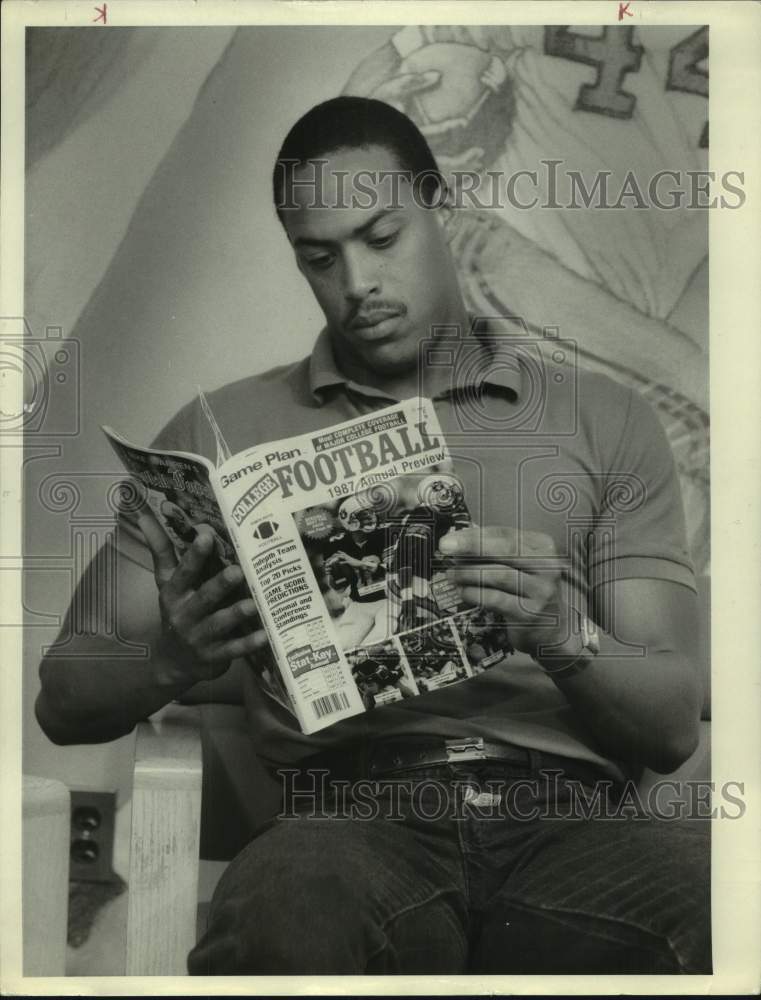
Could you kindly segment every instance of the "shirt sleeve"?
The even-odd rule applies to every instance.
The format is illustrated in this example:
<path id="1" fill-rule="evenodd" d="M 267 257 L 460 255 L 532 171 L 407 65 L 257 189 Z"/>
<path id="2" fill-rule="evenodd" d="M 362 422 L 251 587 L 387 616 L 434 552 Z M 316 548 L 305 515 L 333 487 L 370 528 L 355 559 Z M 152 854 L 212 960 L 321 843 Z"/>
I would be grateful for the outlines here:
<path id="1" fill-rule="evenodd" d="M 629 389 L 629 405 L 621 436 L 605 477 L 599 515 L 594 529 L 588 537 L 588 574 L 591 587 L 626 578 L 650 578 L 674 581 L 696 591 L 694 571 L 687 545 L 684 512 L 678 476 L 673 455 L 664 430 L 656 414 L 644 398 L 633 389 Z"/>

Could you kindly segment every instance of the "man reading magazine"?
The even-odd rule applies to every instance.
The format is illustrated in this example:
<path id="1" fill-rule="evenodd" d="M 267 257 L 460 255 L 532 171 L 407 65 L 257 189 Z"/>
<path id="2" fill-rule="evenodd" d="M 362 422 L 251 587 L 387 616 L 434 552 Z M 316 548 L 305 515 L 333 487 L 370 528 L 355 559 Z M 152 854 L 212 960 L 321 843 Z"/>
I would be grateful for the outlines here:
<path id="1" fill-rule="evenodd" d="M 308 737 L 258 686 L 255 665 L 267 663 L 267 642 L 237 565 L 209 573 L 215 540 L 202 526 L 180 559 L 146 510 L 138 521 L 153 555 L 158 596 L 124 559 L 120 565 L 121 632 L 150 645 L 151 657 L 136 664 L 110 657 L 107 638 L 79 637 L 91 656 L 43 661 L 37 715 L 49 738 L 64 744 L 116 739 L 161 706 L 236 665 L 243 677 L 253 738 L 263 762 L 287 772 L 283 813 L 230 864 L 215 893 L 207 930 L 188 958 L 192 974 L 527 973 L 701 973 L 710 971 L 709 856 L 706 823 L 641 818 L 621 806 L 622 791 L 647 767 L 667 774 L 687 759 L 696 746 L 702 692 L 697 674 L 695 582 L 686 548 L 680 494 L 668 444 L 653 412 L 636 392 L 576 366 L 570 343 L 528 344 L 516 324 L 473 319 L 466 310 L 449 248 L 458 220 L 427 142 L 405 114 L 365 98 L 339 98 L 314 107 L 294 125 L 282 146 L 273 175 L 275 205 L 297 263 L 325 315 L 325 326 L 306 360 L 241 380 L 209 394 L 209 403 L 231 449 L 328 427 L 419 394 L 433 399 L 470 512 L 471 525 L 439 533 L 419 518 L 404 527 L 408 554 L 377 574 L 376 558 L 364 564 L 346 543 L 325 573 L 356 602 L 363 583 L 413 575 L 416 548 L 435 546 L 436 579 L 481 613 L 510 655 L 461 683 L 437 685 L 436 678 L 456 668 L 433 624 L 417 633 L 414 656 L 420 678 L 431 676 L 418 697 L 397 696 L 379 661 L 372 664 L 373 702 L 385 690 L 389 700 Z M 154 446 L 214 455 L 215 440 L 199 404 L 186 406 L 158 436 Z M 443 479 L 436 495 L 437 511 L 456 502 Z M 361 547 L 361 523 L 346 516 L 353 545 Z"/>

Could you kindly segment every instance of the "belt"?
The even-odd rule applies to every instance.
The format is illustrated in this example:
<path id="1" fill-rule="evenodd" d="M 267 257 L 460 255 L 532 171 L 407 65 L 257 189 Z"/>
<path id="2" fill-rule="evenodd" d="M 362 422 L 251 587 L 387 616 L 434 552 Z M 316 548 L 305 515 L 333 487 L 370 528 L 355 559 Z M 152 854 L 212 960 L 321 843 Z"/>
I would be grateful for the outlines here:
<path id="1" fill-rule="evenodd" d="M 311 756 L 298 763 L 301 770 L 328 770 L 333 778 L 374 778 L 404 770 L 419 769 L 431 766 L 467 763 L 492 760 L 515 764 L 534 772 L 542 770 L 563 772 L 561 776 L 592 785 L 605 777 L 602 771 L 593 764 L 541 751 L 532 750 L 514 745 L 490 742 L 479 737 L 421 742 L 405 742 L 387 741 L 363 747 L 348 747 L 343 750 L 328 751 Z"/>

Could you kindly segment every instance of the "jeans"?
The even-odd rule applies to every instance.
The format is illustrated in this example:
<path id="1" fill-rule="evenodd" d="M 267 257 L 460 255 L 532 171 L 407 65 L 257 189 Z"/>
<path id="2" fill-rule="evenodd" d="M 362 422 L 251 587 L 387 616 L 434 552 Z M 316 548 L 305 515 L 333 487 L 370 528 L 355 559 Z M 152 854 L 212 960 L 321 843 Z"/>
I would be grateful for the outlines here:
<path id="1" fill-rule="evenodd" d="M 610 974 L 711 973 L 709 824 L 702 819 L 670 820 L 605 814 L 605 808 L 578 810 L 578 792 L 591 802 L 595 790 L 542 771 L 540 754 L 532 754 L 532 767 L 488 760 L 407 769 L 371 782 L 332 786 L 325 775 L 302 775 L 298 794 L 287 795 L 283 812 L 236 857 L 224 873 L 212 901 L 207 930 L 188 958 L 190 974 L 426 974 L 441 973 Z M 302 794 L 313 786 L 320 794 Z"/>

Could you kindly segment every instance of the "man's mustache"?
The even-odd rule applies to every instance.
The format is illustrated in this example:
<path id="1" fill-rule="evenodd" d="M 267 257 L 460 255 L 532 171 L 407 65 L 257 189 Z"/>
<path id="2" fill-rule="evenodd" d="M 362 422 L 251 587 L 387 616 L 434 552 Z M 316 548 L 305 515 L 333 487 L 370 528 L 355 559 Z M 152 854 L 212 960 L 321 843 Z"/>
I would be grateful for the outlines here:
<path id="1" fill-rule="evenodd" d="M 373 325 L 383 319 L 392 316 L 404 316 L 407 312 L 406 304 L 396 301 L 383 299 L 370 302 L 364 302 L 350 315 L 348 325 L 357 327 Z"/>

